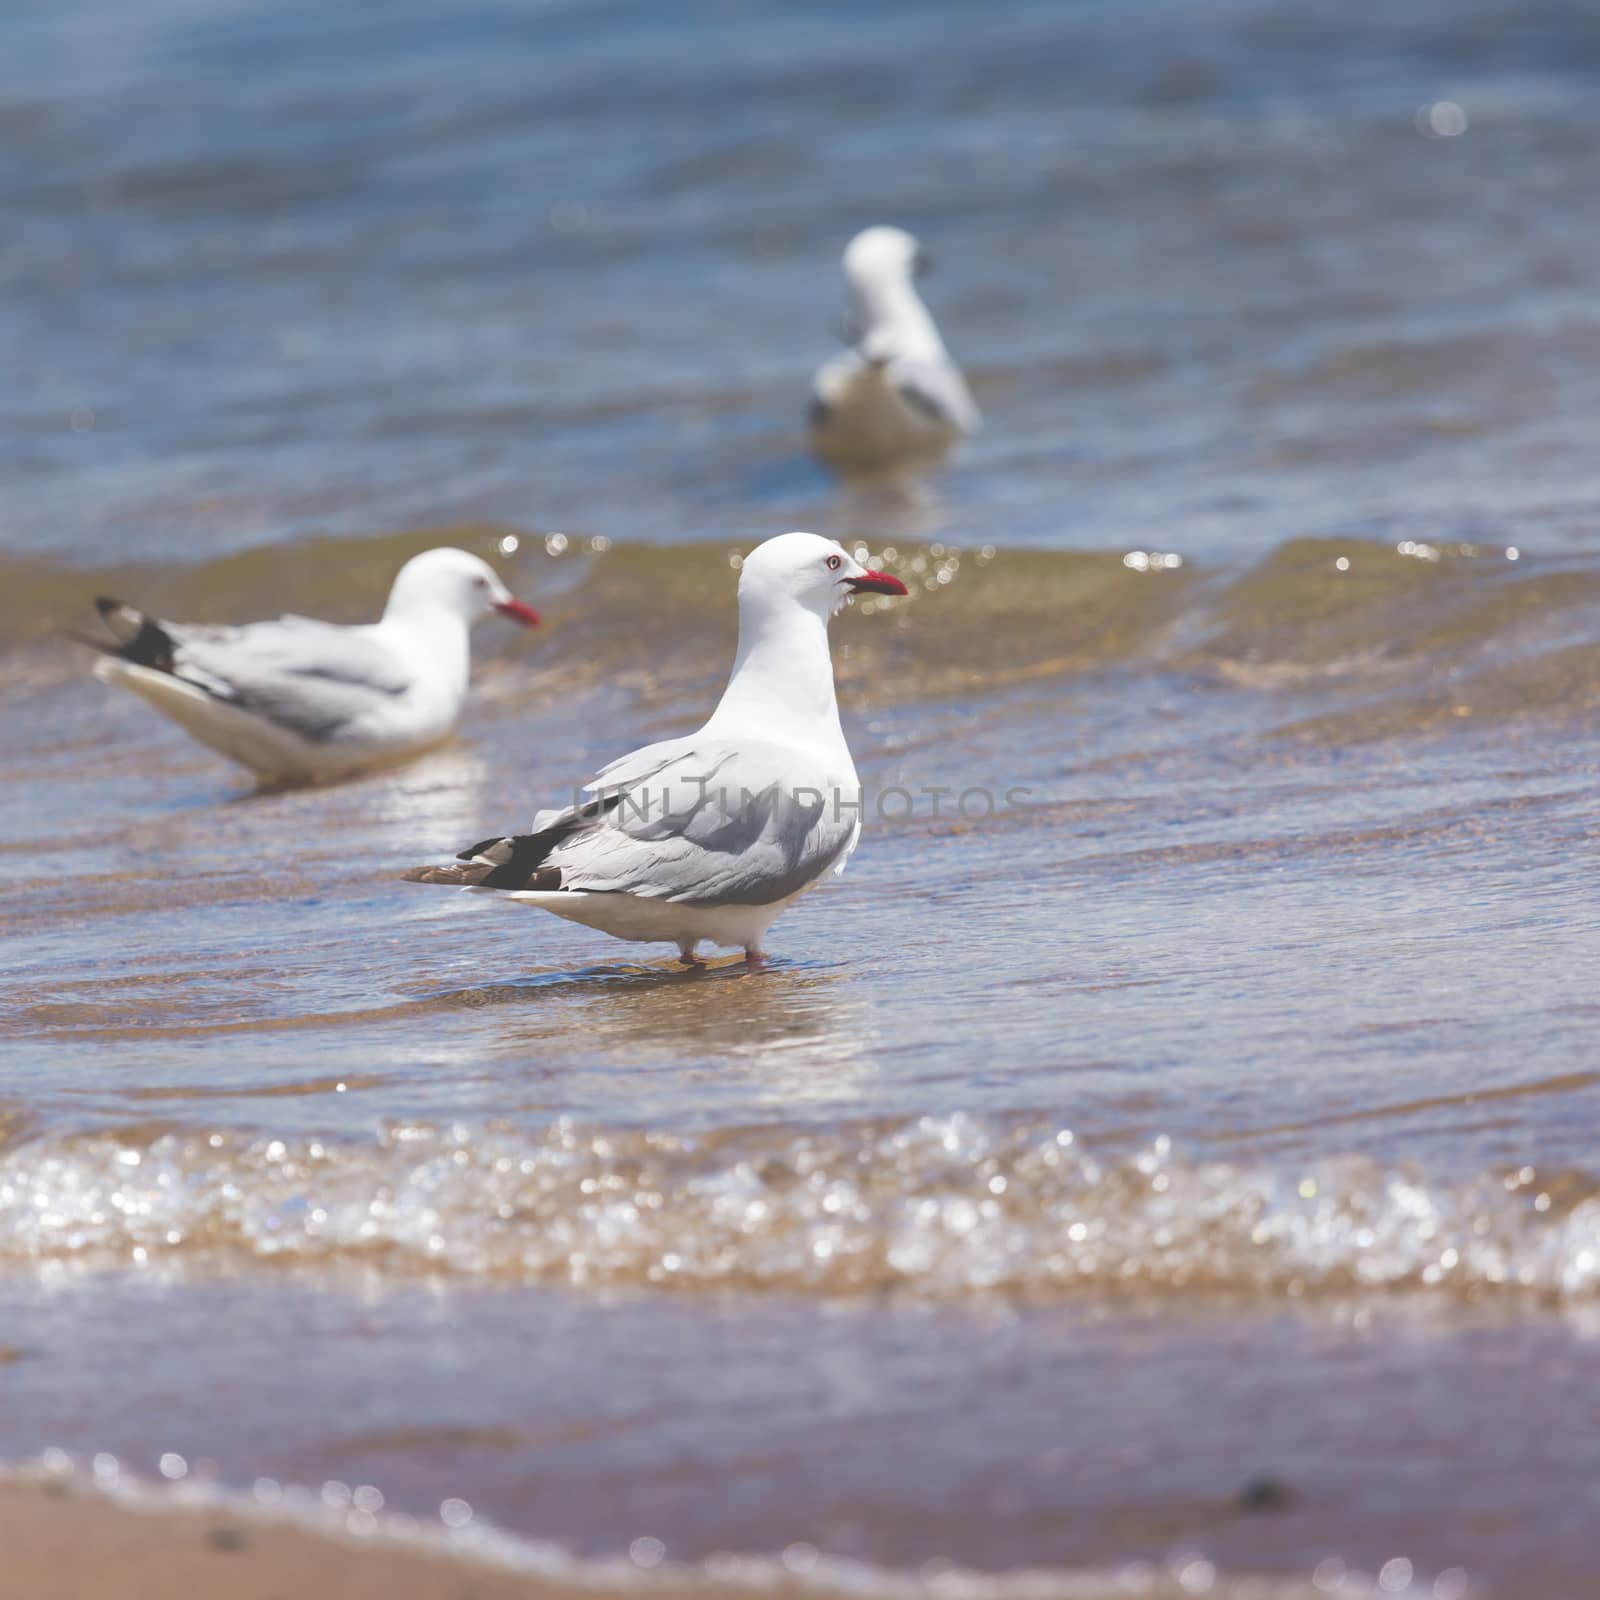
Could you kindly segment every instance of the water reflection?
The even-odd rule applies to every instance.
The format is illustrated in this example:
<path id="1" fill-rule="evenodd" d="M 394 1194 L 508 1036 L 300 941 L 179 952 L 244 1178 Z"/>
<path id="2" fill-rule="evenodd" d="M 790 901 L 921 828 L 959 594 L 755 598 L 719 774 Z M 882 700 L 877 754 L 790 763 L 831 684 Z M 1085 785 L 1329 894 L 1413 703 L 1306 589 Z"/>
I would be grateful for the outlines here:
<path id="1" fill-rule="evenodd" d="M 922 540 L 935 536 L 945 527 L 948 515 L 946 505 L 937 488 L 922 477 L 907 475 L 849 479 L 841 484 L 836 500 L 837 525 L 848 535 L 860 535 L 876 542 L 890 536 L 906 540 Z"/>
<path id="2" fill-rule="evenodd" d="M 403 767 L 371 773 L 328 788 L 251 789 L 230 798 L 250 802 L 253 816 L 280 819 L 292 827 L 315 818 L 313 842 L 318 835 L 337 836 L 342 847 L 358 840 L 362 845 L 386 847 L 402 854 L 417 849 L 416 839 L 471 827 L 490 774 L 489 765 L 477 750 L 454 738 Z"/>
<path id="3" fill-rule="evenodd" d="M 755 973 L 733 960 L 698 974 L 684 974 L 665 967 L 591 968 L 575 974 L 537 977 L 526 984 L 456 993 L 449 1004 L 503 1002 L 516 1006 L 492 1050 L 544 1059 L 570 1060 L 577 1049 L 594 1068 L 626 1071 L 631 1068 L 669 1069 L 677 1088 L 697 1084 L 748 1089 L 788 1103 L 833 1104 L 858 1100 L 877 1078 L 883 1041 L 877 1013 L 848 970 L 782 962 Z"/>

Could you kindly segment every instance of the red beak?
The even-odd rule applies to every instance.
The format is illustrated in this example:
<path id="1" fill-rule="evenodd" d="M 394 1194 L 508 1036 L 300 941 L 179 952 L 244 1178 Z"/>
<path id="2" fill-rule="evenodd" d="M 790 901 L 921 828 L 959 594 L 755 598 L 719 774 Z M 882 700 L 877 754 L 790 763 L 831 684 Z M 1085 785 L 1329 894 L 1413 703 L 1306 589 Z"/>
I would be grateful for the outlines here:
<path id="1" fill-rule="evenodd" d="M 905 596 L 908 592 L 903 582 L 891 575 L 876 570 L 868 569 L 861 576 L 849 577 L 844 580 L 853 593 L 870 592 Z"/>
<path id="2" fill-rule="evenodd" d="M 538 626 L 541 619 L 536 611 L 524 603 L 515 599 L 510 599 L 505 601 L 495 603 L 496 610 L 515 619 L 527 627 Z"/>

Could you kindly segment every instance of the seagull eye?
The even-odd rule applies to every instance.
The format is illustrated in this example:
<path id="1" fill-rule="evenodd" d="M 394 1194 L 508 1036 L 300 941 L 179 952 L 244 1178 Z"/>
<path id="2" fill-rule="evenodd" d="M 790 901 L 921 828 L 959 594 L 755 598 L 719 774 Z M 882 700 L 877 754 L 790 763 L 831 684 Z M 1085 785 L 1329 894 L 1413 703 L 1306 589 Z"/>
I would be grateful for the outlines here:
<path id="1" fill-rule="evenodd" d="M 826 560 L 826 565 L 829 571 L 837 571 L 841 565 L 841 558 L 836 554 L 829 556 Z"/>

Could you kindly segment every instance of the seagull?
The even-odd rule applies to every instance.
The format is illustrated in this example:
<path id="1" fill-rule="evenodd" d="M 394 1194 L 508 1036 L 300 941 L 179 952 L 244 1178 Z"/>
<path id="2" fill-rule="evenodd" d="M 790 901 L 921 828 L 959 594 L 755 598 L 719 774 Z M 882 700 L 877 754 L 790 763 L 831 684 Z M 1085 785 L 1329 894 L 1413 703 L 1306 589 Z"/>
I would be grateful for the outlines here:
<path id="1" fill-rule="evenodd" d="M 779 913 L 827 874 L 842 871 L 860 835 L 862 790 L 839 721 L 828 638 L 830 617 L 855 593 L 905 595 L 901 580 L 863 566 L 837 542 L 810 533 L 793 531 L 762 543 L 743 561 L 738 585 L 739 637 L 732 673 L 718 706 L 698 733 L 645 746 L 608 764 L 581 791 L 592 798 L 538 814 L 526 834 L 486 839 L 461 852 L 455 865 L 413 868 L 407 880 L 503 891 L 508 897 L 631 942 L 675 942 L 685 965 L 698 967 L 697 944 L 742 947 L 751 966 L 762 964 L 762 940 Z"/>
<path id="2" fill-rule="evenodd" d="M 322 783 L 407 760 L 448 736 L 458 718 L 469 678 L 469 627 L 492 608 L 532 627 L 540 620 L 534 610 L 515 598 L 485 561 L 460 549 L 437 548 L 411 558 L 396 575 L 382 618 L 375 624 L 342 626 L 293 615 L 238 627 L 163 623 L 116 599 L 101 597 L 94 602 L 116 645 L 83 638 L 101 653 L 95 676 L 133 691 L 206 745 L 252 771 L 264 786 Z"/>
<path id="3" fill-rule="evenodd" d="M 927 266 L 927 257 L 912 234 L 895 227 L 873 226 L 854 236 L 842 255 L 851 304 L 846 323 L 854 348 L 821 366 L 815 377 L 809 416 L 812 448 L 823 462 L 843 474 L 883 473 L 939 459 L 962 437 L 977 432 L 982 420 L 959 370 L 948 355 L 933 318 L 914 287 L 913 277 Z"/>

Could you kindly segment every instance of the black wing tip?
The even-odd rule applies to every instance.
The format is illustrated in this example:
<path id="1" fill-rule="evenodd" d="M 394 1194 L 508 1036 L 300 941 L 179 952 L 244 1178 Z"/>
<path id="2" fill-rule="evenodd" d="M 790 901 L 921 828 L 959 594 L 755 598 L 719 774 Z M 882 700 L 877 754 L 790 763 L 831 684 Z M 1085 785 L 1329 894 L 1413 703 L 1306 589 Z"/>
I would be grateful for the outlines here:
<path id="1" fill-rule="evenodd" d="M 516 891 L 525 890 L 555 890 L 562 887 L 561 868 L 541 866 L 553 842 L 547 833 L 485 839 L 457 854 L 456 863 L 412 868 L 401 875 L 405 881 Z"/>
<path id="2" fill-rule="evenodd" d="M 117 653 L 131 663 L 167 672 L 173 671 L 176 645 L 171 635 L 153 618 L 114 597 L 102 595 L 93 599 L 96 610 L 117 643 Z"/>
<path id="3" fill-rule="evenodd" d="M 421 868 L 405 875 L 415 881 L 468 883 L 491 889 L 553 891 L 564 887 L 561 867 L 543 865 L 553 848 L 585 823 L 607 814 L 620 804 L 623 793 L 602 794 L 576 810 L 570 811 L 549 827 L 527 835 L 486 837 L 456 855 L 461 867 Z M 463 876 L 415 877 L 431 870 L 438 874 L 456 873 Z"/>

